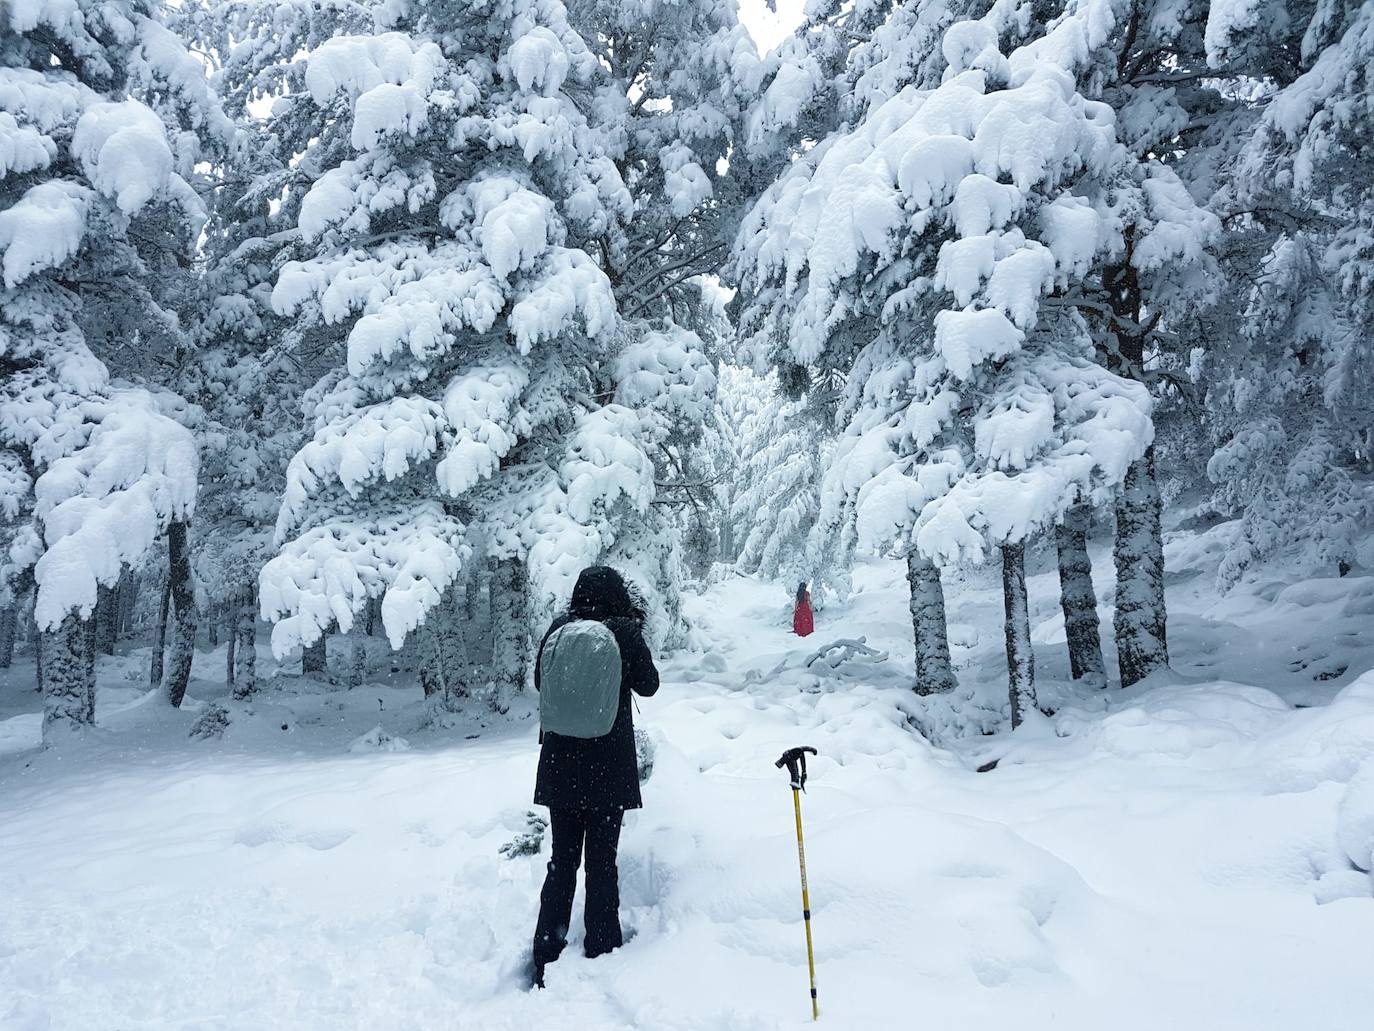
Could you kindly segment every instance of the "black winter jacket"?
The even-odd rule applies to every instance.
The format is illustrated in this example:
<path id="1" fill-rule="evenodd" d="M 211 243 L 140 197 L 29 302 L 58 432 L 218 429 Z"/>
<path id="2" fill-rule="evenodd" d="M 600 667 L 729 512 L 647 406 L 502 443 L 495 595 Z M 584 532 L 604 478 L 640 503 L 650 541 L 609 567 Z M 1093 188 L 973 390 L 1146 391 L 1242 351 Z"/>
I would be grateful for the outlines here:
<path id="1" fill-rule="evenodd" d="M 631 695 L 652 696 L 659 688 L 659 676 L 642 633 L 640 619 L 608 611 L 630 612 L 627 594 L 624 604 L 600 605 L 597 590 L 611 585 L 597 582 L 597 574 L 606 567 L 594 567 L 581 574 L 569 613 L 555 619 L 542 639 L 534 673 L 536 691 L 540 686 L 540 663 L 544 643 L 555 629 L 574 619 L 597 618 L 614 632 L 622 659 L 621 694 L 613 728 L 603 737 L 587 739 L 544 733 L 533 802 L 553 808 L 601 809 L 636 809 L 642 806 L 637 768 Z M 625 590 L 614 571 L 606 569 L 619 585 L 619 594 Z"/>

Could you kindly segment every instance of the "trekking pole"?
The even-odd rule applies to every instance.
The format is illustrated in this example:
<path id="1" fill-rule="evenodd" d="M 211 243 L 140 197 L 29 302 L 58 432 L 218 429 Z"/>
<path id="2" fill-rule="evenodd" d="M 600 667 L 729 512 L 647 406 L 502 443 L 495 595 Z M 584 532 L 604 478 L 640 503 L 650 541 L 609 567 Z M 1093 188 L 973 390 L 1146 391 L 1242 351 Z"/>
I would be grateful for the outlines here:
<path id="1" fill-rule="evenodd" d="M 813 946 L 810 920 L 811 918 L 805 858 L 800 801 L 800 793 L 804 790 L 807 777 L 806 762 L 806 753 L 817 754 L 816 748 L 802 746 L 786 750 L 774 765 L 780 769 L 786 767 L 790 777 L 790 784 L 793 794 L 800 872 L 804 922 L 807 946 L 811 1004 L 814 1021 L 819 1019 Z"/>

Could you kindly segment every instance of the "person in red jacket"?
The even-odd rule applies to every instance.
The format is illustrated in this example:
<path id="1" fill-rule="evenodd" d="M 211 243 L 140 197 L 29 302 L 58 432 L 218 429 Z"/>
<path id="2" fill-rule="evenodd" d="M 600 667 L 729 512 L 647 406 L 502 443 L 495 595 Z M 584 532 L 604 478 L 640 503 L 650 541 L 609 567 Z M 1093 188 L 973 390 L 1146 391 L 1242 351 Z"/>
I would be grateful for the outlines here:
<path id="1" fill-rule="evenodd" d="M 814 630 L 814 624 L 809 592 L 805 582 L 801 582 L 797 588 L 793 620 L 793 628 L 796 635 L 803 637 L 810 635 Z"/>

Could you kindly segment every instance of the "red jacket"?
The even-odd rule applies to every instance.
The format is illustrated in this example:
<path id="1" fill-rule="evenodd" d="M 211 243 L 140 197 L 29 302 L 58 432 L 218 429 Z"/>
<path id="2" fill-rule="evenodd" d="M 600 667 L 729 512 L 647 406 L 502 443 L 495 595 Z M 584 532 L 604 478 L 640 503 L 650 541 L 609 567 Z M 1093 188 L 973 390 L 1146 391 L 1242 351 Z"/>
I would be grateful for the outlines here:
<path id="1" fill-rule="evenodd" d="M 814 630 L 814 624 L 809 592 L 806 592 L 801 600 L 797 602 L 794 610 L 793 623 L 794 633 L 802 637 L 810 635 Z"/>

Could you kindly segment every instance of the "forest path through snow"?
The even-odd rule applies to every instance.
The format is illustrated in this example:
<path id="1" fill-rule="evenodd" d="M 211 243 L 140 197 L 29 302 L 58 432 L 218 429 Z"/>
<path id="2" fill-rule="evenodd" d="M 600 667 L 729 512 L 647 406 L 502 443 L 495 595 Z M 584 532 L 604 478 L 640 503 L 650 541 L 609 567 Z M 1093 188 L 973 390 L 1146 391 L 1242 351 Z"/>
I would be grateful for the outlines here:
<path id="1" fill-rule="evenodd" d="M 872 567 L 849 604 L 820 614 L 818 635 L 805 642 L 789 635 L 784 588 L 733 577 L 689 602 L 707 651 L 669 658 L 660 695 L 641 702 L 639 719 L 657 745 L 643 811 L 628 815 L 620 856 L 626 948 L 592 962 L 579 955 L 580 914 L 566 956 L 549 969 L 547 991 L 527 994 L 517 984 L 547 854 L 508 859 L 497 850 L 525 828 L 536 754 L 532 724 L 491 728 L 473 741 L 414 737 L 412 751 L 348 753 L 308 719 L 273 748 L 232 727 L 222 743 L 186 740 L 187 715 L 136 704 L 106 720 L 110 739 L 85 748 L 6 756 L 0 767 L 0 1028 L 9 1029 L 678 1029 L 759 1031 L 810 1025 L 791 795 L 773 760 L 792 744 L 819 747 L 804 805 L 823 1025 L 830 1028 L 1207 1029 L 1356 1031 L 1374 1007 L 1366 957 L 1374 920 L 1368 877 L 1341 857 L 1336 814 L 1347 782 L 1374 751 L 1374 677 L 1358 679 L 1322 708 L 1296 710 L 1264 689 L 1223 684 L 1163 686 L 1106 714 L 1068 714 L 955 753 L 931 747 L 908 727 L 906 616 L 893 566 Z M 823 678 L 803 665 L 810 651 L 858 624 L 890 660 L 847 663 Z M 992 774 L 971 769 L 989 749 L 1005 757 Z"/>

